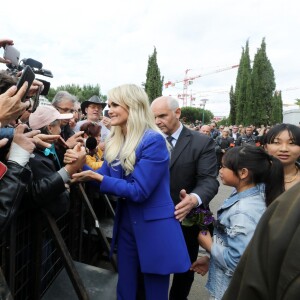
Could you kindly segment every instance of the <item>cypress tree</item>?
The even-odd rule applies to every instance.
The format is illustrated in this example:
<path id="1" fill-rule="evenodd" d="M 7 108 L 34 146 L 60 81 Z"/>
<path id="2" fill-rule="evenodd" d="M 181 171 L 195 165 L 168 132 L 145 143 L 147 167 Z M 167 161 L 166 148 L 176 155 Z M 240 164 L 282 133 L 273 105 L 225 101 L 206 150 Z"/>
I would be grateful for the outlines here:
<path id="1" fill-rule="evenodd" d="M 246 101 L 244 111 L 244 124 L 248 125 L 255 124 L 256 124 L 256 107 L 253 98 L 252 84 L 252 80 L 251 75 L 248 79 L 247 83 L 246 92 Z"/>
<path id="2" fill-rule="evenodd" d="M 157 63 L 157 52 L 155 47 L 154 46 L 154 50 L 153 55 L 149 56 L 148 62 L 148 66 L 146 76 L 145 90 L 149 98 L 150 103 L 156 98 L 161 96 L 162 94 L 163 80 L 163 76 L 161 79 L 160 70 Z"/>
<path id="3" fill-rule="evenodd" d="M 275 91 L 273 99 L 273 103 L 271 119 L 271 124 L 273 124 L 282 123 L 283 119 L 283 111 L 282 98 L 281 91 Z"/>
<path id="4" fill-rule="evenodd" d="M 273 102 L 274 101 L 273 94 L 275 90 L 275 80 L 274 71 L 270 62 L 266 54 L 266 46 L 265 39 L 262 40 L 261 48 L 259 48 L 254 58 L 252 77 L 253 99 L 255 105 L 256 111 L 256 125 L 260 125 L 264 124 L 266 125 L 271 123 Z"/>
<path id="5" fill-rule="evenodd" d="M 245 49 L 243 49 L 238 72 L 236 83 L 236 87 L 235 89 L 236 93 L 235 98 L 236 96 L 236 123 L 239 124 L 245 124 L 244 116 L 245 116 L 246 111 L 245 111 L 247 106 L 246 104 L 248 99 L 247 98 L 247 90 L 248 80 L 251 76 L 251 69 L 249 53 L 249 44 L 247 40 Z"/>
<path id="6" fill-rule="evenodd" d="M 229 94 L 230 102 L 230 106 L 229 123 L 232 124 L 236 124 L 236 101 L 235 94 L 233 88 L 233 86 L 231 86 L 230 92 Z"/>

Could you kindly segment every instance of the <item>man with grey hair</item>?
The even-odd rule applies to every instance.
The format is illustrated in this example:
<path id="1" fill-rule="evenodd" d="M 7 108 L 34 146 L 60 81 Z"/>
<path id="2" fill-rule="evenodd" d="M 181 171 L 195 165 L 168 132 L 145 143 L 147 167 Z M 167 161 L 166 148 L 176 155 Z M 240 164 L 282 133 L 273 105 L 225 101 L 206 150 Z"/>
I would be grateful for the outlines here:
<path id="1" fill-rule="evenodd" d="M 217 193 L 219 185 L 217 178 L 217 163 L 215 151 L 215 144 L 213 139 L 196 131 L 188 130 L 180 121 L 181 110 L 178 101 L 171 97 L 162 96 L 156 99 L 152 102 L 151 107 L 155 117 L 155 121 L 157 125 L 163 133 L 173 148 L 171 154 L 169 169 L 170 169 L 170 193 L 175 205 L 175 217 L 181 222 L 193 208 L 200 206 L 207 209 L 209 208 L 209 203 Z M 184 273 L 174 274 L 172 286 L 170 292 L 170 300 L 184 300 L 188 297 L 194 278 L 194 272 L 188 270 Z M 199 247 L 197 238 L 199 231 L 198 225 L 194 225 L 190 227 L 181 226 L 189 253 L 192 263 L 197 259 Z"/>
<path id="2" fill-rule="evenodd" d="M 76 96 L 73 95 L 66 91 L 59 91 L 53 98 L 52 104 L 61 114 L 72 113 L 74 114 L 75 110 L 75 103 L 78 101 Z M 69 149 L 73 149 L 78 142 L 83 143 L 82 130 L 74 134 L 73 130 L 69 127 L 69 120 L 61 120 L 61 136 L 64 140 L 66 144 Z M 65 152 L 66 148 L 59 146 L 57 150 L 57 154 L 61 163 L 63 162 L 63 156 Z"/>

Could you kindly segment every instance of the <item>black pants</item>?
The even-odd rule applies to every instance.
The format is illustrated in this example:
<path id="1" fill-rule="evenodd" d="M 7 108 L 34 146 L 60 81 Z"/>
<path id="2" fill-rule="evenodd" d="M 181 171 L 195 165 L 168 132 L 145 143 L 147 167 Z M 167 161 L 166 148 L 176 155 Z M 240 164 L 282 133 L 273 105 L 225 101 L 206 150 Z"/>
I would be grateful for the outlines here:
<path id="1" fill-rule="evenodd" d="M 188 271 L 184 273 L 178 273 L 174 274 L 171 288 L 169 296 L 169 300 L 186 300 L 189 294 L 192 284 L 194 280 L 194 271 Z M 199 248 L 197 237 L 199 232 L 198 226 L 193 226 L 189 227 L 181 226 L 182 228 L 187 247 L 191 262 L 192 263 L 197 260 Z"/>

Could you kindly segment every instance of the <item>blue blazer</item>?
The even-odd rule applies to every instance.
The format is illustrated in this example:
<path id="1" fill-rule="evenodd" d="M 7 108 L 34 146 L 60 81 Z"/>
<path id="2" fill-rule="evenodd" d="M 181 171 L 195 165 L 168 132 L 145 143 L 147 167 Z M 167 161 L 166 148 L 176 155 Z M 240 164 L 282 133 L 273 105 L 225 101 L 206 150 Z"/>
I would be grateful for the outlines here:
<path id="1" fill-rule="evenodd" d="M 120 198 L 118 202 L 115 219 L 112 249 L 116 240 L 118 229 L 121 210 L 126 206 L 128 207 L 130 218 L 132 224 L 141 266 L 141 271 L 145 273 L 166 274 L 184 272 L 188 270 L 191 264 L 185 242 L 179 222 L 174 216 L 174 204 L 170 195 L 169 154 L 164 137 L 160 134 L 152 130 L 147 130 L 141 140 L 136 150 L 136 160 L 134 171 L 126 177 L 124 171 L 118 161 L 109 166 L 105 160 L 102 167 L 95 172 L 105 175 L 99 189 L 101 192 L 114 195 Z"/>

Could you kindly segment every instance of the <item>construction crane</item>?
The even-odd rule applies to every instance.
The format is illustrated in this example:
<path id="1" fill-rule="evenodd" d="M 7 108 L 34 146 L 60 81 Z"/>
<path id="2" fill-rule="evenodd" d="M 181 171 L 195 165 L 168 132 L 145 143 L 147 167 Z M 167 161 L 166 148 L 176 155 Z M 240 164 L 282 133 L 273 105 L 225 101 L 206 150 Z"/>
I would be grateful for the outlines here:
<path id="1" fill-rule="evenodd" d="M 295 104 L 288 103 L 284 103 L 281 105 L 285 107 L 292 106 L 298 106 L 298 104 L 294 103 Z"/>
<path id="2" fill-rule="evenodd" d="M 195 79 L 205 76 L 221 72 L 235 68 L 236 68 L 240 65 L 235 65 L 231 66 L 215 70 L 204 74 L 200 74 L 195 76 L 189 77 L 187 76 L 188 72 L 192 69 L 187 69 L 185 72 L 185 77 L 183 80 L 173 81 L 175 82 L 169 81 L 164 84 L 166 89 L 167 88 L 170 86 L 174 86 L 178 83 L 184 82 L 183 83 L 183 92 L 181 96 L 180 94 L 180 99 L 184 100 L 183 101 L 183 106 L 186 106 L 187 104 L 187 96 L 188 96 L 187 92 L 188 86 L 192 84 Z M 190 99 L 193 100 L 195 99 Z"/>

